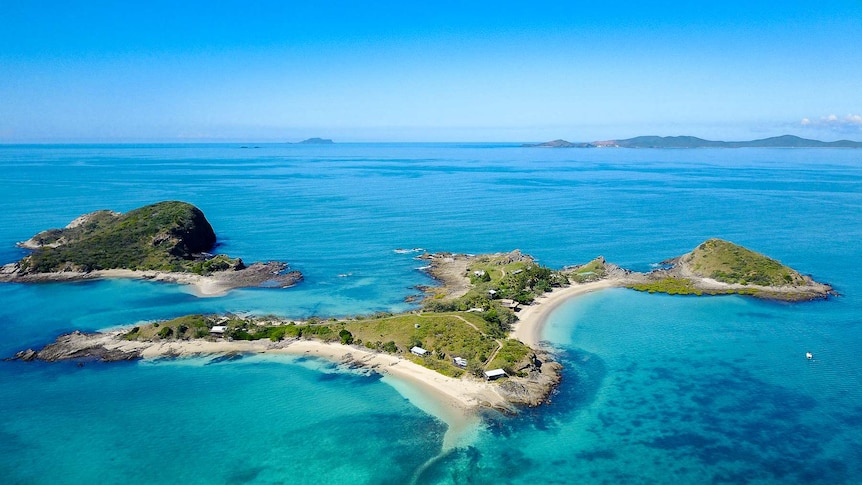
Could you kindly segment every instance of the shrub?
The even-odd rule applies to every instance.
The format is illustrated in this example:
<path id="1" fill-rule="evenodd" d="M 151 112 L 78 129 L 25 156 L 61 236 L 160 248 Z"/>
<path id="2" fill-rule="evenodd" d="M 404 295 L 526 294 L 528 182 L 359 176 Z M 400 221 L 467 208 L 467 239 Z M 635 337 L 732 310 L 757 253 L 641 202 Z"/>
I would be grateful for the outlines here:
<path id="1" fill-rule="evenodd" d="M 353 343 L 354 339 L 352 333 L 345 329 L 342 329 L 339 333 L 340 340 L 342 344 L 349 345 Z"/>

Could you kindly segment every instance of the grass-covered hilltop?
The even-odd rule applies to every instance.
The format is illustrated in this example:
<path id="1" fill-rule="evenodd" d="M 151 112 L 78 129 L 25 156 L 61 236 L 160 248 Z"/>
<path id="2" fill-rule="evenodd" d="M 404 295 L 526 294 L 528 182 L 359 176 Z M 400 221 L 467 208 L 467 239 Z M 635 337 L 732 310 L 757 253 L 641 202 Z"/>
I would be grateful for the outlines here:
<path id="1" fill-rule="evenodd" d="M 218 275 L 226 286 L 252 286 L 261 283 L 264 274 L 281 273 L 287 267 L 279 262 L 246 266 L 241 259 L 209 254 L 216 243 L 216 234 L 200 209 L 188 203 L 176 201 L 166 201 L 145 206 L 125 213 L 102 210 L 80 216 L 64 228 L 43 231 L 18 245 L 34 251 L 18 262 L 4 266 L 0 272 L 0 280 L 29 281 L 41 281 L 61 279 L 78 279 L 111 276 L 104 271 L 121 270 L 141 272 L 140 277 L 154 277 L 153 272 L 207 276 Z M 286 284 L 292 284 L 302 277 L 297 272 L 273 275 Z"/>
<path id="2" fill-rule="evenodd" d="M 21 245 L 35 250 L 19 263 L 22 273 L 46 273 L 60 271 L 84 271 L 118 269 L 204 272 L 212 268 L 202 265 L 200 255 L 212 249 L 216 242 L 216 236 L 209 222 L 198 208 L 185 202 L 168 201 L 157 203 L 136 209 L 124 214 L 103 210 L 80 216 L 63 229 L 50 229 L 37 234 Z M 213 269 L 222 269 L 242 267 L 241 260 L 221 257 Z"/>
<path id="3" fill-rule="evenodd" d="M 802 275 L 795 270 L 771 258 L 730 242 L 714 238 L 706 241 L 687 254 L 665 262 L 671 267 L 643 275 L 642 281 L 635 281 L 626 285 L 636 290 L 677 294 L 739 294 L 774 300 L 802 301 L 829 297 L 833 290 L 830 286 L 815 282 L 811 277 Z"/>

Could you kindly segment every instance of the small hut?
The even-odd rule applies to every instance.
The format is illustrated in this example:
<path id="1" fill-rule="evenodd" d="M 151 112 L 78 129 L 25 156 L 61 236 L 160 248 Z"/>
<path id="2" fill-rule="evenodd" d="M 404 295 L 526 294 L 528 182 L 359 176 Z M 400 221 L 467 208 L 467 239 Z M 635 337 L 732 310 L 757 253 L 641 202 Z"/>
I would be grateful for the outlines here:
<path id="1" fill-rule="evenodd" d="M 487 380 L 495 380 L 507 376 L 506 372 L 502 369 L 493 369 L 495 370 L 490 370 L 483 372 Z"/>

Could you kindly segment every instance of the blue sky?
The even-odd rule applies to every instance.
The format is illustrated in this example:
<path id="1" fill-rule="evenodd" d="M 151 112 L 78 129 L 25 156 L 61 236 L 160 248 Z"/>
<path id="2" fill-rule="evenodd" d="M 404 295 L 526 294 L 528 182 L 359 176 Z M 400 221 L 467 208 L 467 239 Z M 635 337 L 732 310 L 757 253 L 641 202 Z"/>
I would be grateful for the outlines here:
<path id="1" fill-rule="evenodd" d="M 294 141 L 317 135 L 343 141 L 538 141 L 557 138 L 590 141 L 649 134 L 668 135 L 688 134 L 714 139 L 750 139 L 789 133 L 821 139 L 862 138 L 862 0 L 819 2 L 714 2 L 702 5 L 681 5 L 677 2 L 403 2 L 168 2 L 28 1 L 5 1 L 0 14 L 0 142 L 249 141 Z"/>

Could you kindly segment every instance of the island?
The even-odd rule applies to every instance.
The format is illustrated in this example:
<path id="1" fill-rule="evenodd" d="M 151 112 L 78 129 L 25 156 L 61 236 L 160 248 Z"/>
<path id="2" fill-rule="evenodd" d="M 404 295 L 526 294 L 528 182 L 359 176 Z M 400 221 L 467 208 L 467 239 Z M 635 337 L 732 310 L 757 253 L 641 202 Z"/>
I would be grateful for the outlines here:
<path id="1" fill-rule="evenodd" d="M 276 316 L 189 315 L 165 321 L 143 323 L 106 332 L 65 334 L 40 350 L 28 349 L 17 353 L 14 359 L 54 361 L 74 359 L 112 361 L 213 355 L 217 359 L 239 358 L 247 353 L 279 353 L 318 356 L 352 367 L 406 379 L 429 390 L 454 409 L 466 412 L 487 407 L 514 413 L 521 406 L 536 406 L 548 401 L 561 377 L 561 366 L 541 340 L 541 328 L 554 308 L 578 294 L 615 287 L 693 297 L 733 294 L 792 302 L 830 298 L 834 290 L 768 257 L 721 239 L 709 239 L 687 254 L 665 261 L 659 269 L 644 273 L 627 270 L 598 257 L 586 263 L 555 270 L 542 266 L 532 257 L 517 250 L 506 253 L 475 255 L 444 253 L 424 253 L 416 257 L 426 263 L 425 270 L 441 284 L 424 289 L 425 297 L 420 309 L 400 314 L 381 313 L 348 317 L 314 317 L 299 321 Z"/>
<path id="2" fill-rule="evenodd" d="M 263 262 L 247 265 L 239 258 L 232 258 L 224 254 L 214 255 L 209 252 L 215 247 L 217 239 L 212 227 L 200 209 L 186 202 L 166 201 L 145 206 L 123 214 L 107 210 L 99 210 L 76 218 L 64 228 L 44 230 L 18 245 L 33 251 L 19 261 L 0 267 L 0 282 L 20 282 L 25 283 L 84 280 L 108 278 L 131 278 L 190 284 L 202 295 L 221 294 L 233 288 L 258 286 L 289 287 L 302 280 L 301 272 L 290 270 L 284 262 Z"/>
<path id="3" fill-rule="evenodd" d="M 333 139 L 327 139 L 316 137 L 312 137 L 314 138 L 309 138 L 299 142 L 296 144 L 310 144 L 323 145 L 334 144 Z"/>
<path id="4" fill-rule="evenodd" d="M 529 147 L 552 148 L 588 148 L 595 147 L 595 145 L 588 143 L 573 143 L 566 140 L 560 139 L 550 141 L 541 143 L 529 144 L 531 143 L 522 144 L 521 147 Z"/>
<path id="5" fill-rule="evenodd" d="M 803 138 L 792 135 L 783 135 L 774 137 L 748 141 L 718 141 L 708 140 L 692 136 L 641 136 L 625 139 L 575 143 L 564 140 L 556 140 L 543 143 L 531 144 L 524 144 L 523 147 L 578 148 L 672 148 L 680 149 L 701 148 L 862 148 L 862 142 L 847 140 L 841 140 L 830 142 Z"/>

